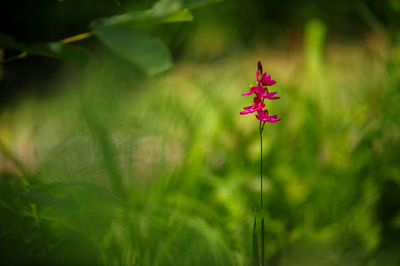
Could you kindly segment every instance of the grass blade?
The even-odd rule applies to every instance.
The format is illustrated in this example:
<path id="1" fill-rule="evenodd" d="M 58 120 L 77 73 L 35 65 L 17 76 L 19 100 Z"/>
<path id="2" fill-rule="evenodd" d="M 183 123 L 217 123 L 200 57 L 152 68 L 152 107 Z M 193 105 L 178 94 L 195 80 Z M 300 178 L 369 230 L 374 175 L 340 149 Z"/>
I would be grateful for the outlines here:
<path id="1" fill-rule="evenodd" d="M 27 202 L 35 204 L 41 206 L 45 206 L 54 208 L 67 210 L 72 211 L 79 211 L 80 209 L 80 205 L 75 201 L 71 199 L 55 197 L 49 194 L 40 192 L 19 192 L 18 195 L 19 197 Z"/>
<path id="2" fill-rule="evenodd" d="M 92 191 L 108 199 L 111 199 L 123 205 L 125 203 L 123 200 L 107 190 L 101 187 L 91 184 L 79 181 L 61 181 L 63 182 L 50 183 L 39 185 L 31 185 L 26 187 L 30 191 L 49 191 L 57 189 L 64 189 L 62 188 L 72 187 L 76 188 L 85 189 L 89 191 Z"/>
<path id="3" fill-rule="evenodd" d="M 261 265 L 264 266 L 264 254 L 265 256 L 264 251 L 264 217 L 262 217 L 261 224 Z"/>
<path id="4" fill-rule="evenodd" d="M 259 263 L 258 244 L 258 241 L 256 229 L 256 214 L 254 217 L 253 234 L 253 266 L 257 266 L 261 265 Z"/>
<path id="5" fill-rule="evenodd" d="M 98 142 L 100 150 L 101 151 L 105 168 L 108 174 L 111 186 L 112 192 L 123 199 L 125 198 L 125 191 L 122 180 L 122 176 L 118 162 L 116 158 L 117 154 L 117 150 L 113 142 L 110 134 L 106 127 L 102 125 L 97 117 L 94 112 L 87 107 L 83 105 L 83 115 L 93 136 L 94 139 Z"/>

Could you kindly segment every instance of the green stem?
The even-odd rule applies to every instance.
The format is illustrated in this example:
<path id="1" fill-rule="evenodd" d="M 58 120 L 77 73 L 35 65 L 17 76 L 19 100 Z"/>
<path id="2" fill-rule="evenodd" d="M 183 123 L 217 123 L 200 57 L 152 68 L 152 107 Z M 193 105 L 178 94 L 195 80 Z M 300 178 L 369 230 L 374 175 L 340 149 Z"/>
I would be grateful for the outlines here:
<path id="1" fill-rule="evenodd" d="M 67 44 L 75 42 L 92 37 L 94 33 L 90 32 L 86 32 L 84 33 L 79 34 L 60 40 L 61 41 L 57 41 L 62 44 Z M 30 55 L 26 52 L 21 52 L 21 53 L 15 56 L 10 57 L 6 59 L 0 58 L 0 65 L 4 65 L 4 64 L 8 63 L 21 59 L 25 58 Z"/>
<path id="2" fill-rule="evenodd" d="M 264 219 L 263 200 L 263 191 L 262 166 L 263 162 L 262 157 L 262 135 L 265 123 L 266 122 L 262 123 L 260 120 L 260 185 L 261 187 L 260 192 L 261 210 L 262 214 L 261 227 L 261 265 L 264 266 Z"/>
<path id="3" fill-rule="evenodd" d="M 262 190 L 263 192 L 262 174 L 262 134 L 263 130 L 262 123 L 260 120 L 260 180 L 261 190 L 260 194 L 261 204 L 261 209 L 263 209 L 263 195 Z"/>

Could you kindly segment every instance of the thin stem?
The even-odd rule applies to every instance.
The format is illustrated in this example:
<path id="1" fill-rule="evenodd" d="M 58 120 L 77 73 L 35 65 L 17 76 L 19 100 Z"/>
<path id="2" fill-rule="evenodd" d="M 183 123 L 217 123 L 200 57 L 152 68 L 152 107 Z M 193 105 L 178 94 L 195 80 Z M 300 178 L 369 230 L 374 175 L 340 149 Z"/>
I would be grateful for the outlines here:
<path id="1" fill-rule="evenodd" d="M 84 33 L 79 34 L 60 40 L 61 41 L 57 41 L 62 44 L 67 44 L 75 42 L 92 37 L 94 33 L 90 32 L 86 32 Z M 15 56 L 13 56 L 3 60 L 0 60 L 0 65 L 4 65 L 4 64 L 12 62 L 17 60 L 22 59 L 30 55 L 26 52 L 21 52 L 21 53 Z"/>
<path id="2" fill-rule="evenodd" d="M 84 33 L 78 34 L 61 40 L 58 42 L 65 44 L 66 44 L 79 41 L 85 39 L 89 38 L 89 37 L 93 36 L 93 33 L 91 32 L 86 32 Z"/>
<path id="3" fill-rule="evenodd" d="M 262 138 L 263 126 L 261 120 L 260 123 L 260 181 L 261 189 L 260 193 L 261 205 L 261 209 L 263 209 L 263 190 L 262 173 L 262 142 Z"/>
<path id="4" fill-rule="evenodd" d="M 262 135 L 265 123 L 260 121 L 260 183 L 261 187 L 260 191 L 261 209 L 262 214 L 261 223 L 261 265 L 264 266 L 264 254 L 265 256 L 264 249 L 264 219 L 263 200 L 263 189 L 262 166 L 263 162 L 262 157 Z"/>
<path id="5" fill-rule="evenodd" d="M 25 52 L 23 52 L 15 56 L 10 57 L 1 61 L 0 60 L 0 65 L 1 65 L 12 62 L 17 60 L 22 59 L 28 56 L 29 55 Z"/>

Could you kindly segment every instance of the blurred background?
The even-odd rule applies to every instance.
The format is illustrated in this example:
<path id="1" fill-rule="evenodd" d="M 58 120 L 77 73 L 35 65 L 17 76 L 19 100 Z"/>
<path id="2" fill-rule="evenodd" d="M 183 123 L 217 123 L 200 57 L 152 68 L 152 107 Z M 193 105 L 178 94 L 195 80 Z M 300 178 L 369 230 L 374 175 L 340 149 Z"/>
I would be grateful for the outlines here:
<path id="1" fill-rule="evenodd" d="M 253 115 L 239 116 L 240 109 L 251 102 L 251 97 L 241 96 L 256 79 L 257 63 L 261 59 L 265 71 L 278 82 L 272 88 L 282 99 L 268 103 L 270 113 L 282 118 L 280 123 L 265 125 L 263 146 L 266 265 L 400 265 L 400 19 L 400 0 L 333 1 L 299 0 L 264 1 L 258 0 L 203 1 L 91 0 L 43 0 L 2 3 L 0 22 L 0 143 L 0 256 L 3 264 L 62 265 L 84 264 L 107 265 L 250 265 L 252 253 L 252 229 L 255 206 L 259 204 L 259 176 L 260 154 L 258 122 Z M 72 42 L 68 49 L 53 42 L 88 32 L 88 36 Z M 121 21 L 129 26 L 116 34 Z M 86 63 L 83 51 L 91 56 Z"/>

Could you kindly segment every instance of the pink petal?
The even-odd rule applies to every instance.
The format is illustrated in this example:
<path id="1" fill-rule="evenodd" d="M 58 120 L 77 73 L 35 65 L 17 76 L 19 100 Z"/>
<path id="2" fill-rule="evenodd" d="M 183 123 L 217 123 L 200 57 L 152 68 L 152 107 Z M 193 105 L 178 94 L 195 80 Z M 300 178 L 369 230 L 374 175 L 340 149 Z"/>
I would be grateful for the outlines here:
<path id="1" fill-rule="evenodd" d="M 241 113 L 239 114 L 244 114 L 253 113 L 257 111 L 258 110 L 254 109 L 254 106 L 250 106 L 242 108 L 246 111 L 239 112 Z"/>
<path id="2" fill-rule="evenodd" d="M 280 97 L 271 97 L 277 93 L 278 92 L 270 92 L 272 93 L 267 93 L 263 95 L 262 94 L 262 98 L 267 98 L 265 99 L 273 100 L 280 99 Z"/>
<path id="3" fill-rule="evenodd" d="M 276 82 L 276 81 L 271 79 L 271 76 L 266 74 L 267 73 L 264 73 L 261 79 L 264 86 L 271 86 L 275 84 Z"/>
<path id="4" fill-rule="evenodd" d="M 269 118 L 267 122 L 271 123 L 275 123 L 281 120 L 281 118 L 278 118 L 277 115 L 272 115 L 274 116 L 269 116 Z"/>
<path id="5" fill-rule="evenodd" d="M 271 80 L 264 85 L 268 86 L 272 86 L 277 83 L 276 82 L 275 80 Z"/>
<path id="6" fill-rule="evenodd" d="M 275 123 L 281 120 L 281 118 L 276 118 L 278 119 L 272 119 L 269 121 L 267 122 L 274 123 Z"/>

